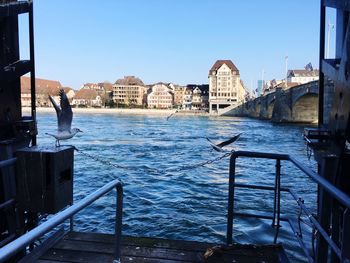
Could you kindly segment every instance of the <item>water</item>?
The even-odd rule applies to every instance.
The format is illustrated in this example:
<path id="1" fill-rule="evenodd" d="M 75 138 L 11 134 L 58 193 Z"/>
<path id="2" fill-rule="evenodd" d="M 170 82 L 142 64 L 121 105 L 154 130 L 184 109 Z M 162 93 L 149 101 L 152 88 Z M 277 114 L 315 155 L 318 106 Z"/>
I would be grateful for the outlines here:
<path id="1" fill-rule="evenodd" d="M 301 136 L 304 127 L 299 125 L 273 124 L 269 122 L 246 118 L 216 117 L 175 116 L 167 122 L 165 116 L 135 116 L 76 113 L 74 118 L 72 127 L 78 127 L 85 132 L 81 135 L 61 144 L 72 144 L 82 151 L 107 161 L 132 168 L 133 169 L 119 169 L 99 163 L 78 153 L 75 154 L 74 189 L 74 200 L 78 201 L 93 191 L 115 178 L 120 178 L 124 184 L 124 200 L 123 233 L 127 235 L 155 237 L 225 243 L 228 178 L 228 157 L 206 166 L 180 171 L 161 173 L 151 169 L 162 170 L 200 163 L 221 156 L 221 154 L 211 150 L 206 137 L 218 142 L 225 140 L 238 133 L 243 133 L 238 141 L 228 149 L 285 153 L 296 156 L 306 164 L 314 167 L 315 163 L 307 159 L 306 148 Z M 111 193 L 83 211 L 75 219 L 76 229 L 90 231 L 113 233 L 114 227 L 115 194 Z M 234 240 L 241 243 L 272 243 L 275 231 L 271 228 L 271 221 L 252 219 L 234 219 Z M 274 180 L 275 161 L 239 158 L 237 164 L 237 181 L 252 184 L 272 184 Z M 315 185 L 287 162 L 282 162 L 282 186 L 293 188 L 311 209 L 315 209 Z M 245 189 L 236 191 L 236 206 L 239 211 L 272 211 L 273 194 L 269 192 Z M 44 134 L 56 130 L 56 117 L 54 113 L 38 113 L 38 145 L 54 145 L 54 139 Z M 278 240 L 283 243 L 292 261 L 303 261 L 304 257 L 287 225 L 283 223 Z M 289 195 L 283 195 L 282 212 L 283 216 L 295 216 L 298 212 L 298 208 Z"/>

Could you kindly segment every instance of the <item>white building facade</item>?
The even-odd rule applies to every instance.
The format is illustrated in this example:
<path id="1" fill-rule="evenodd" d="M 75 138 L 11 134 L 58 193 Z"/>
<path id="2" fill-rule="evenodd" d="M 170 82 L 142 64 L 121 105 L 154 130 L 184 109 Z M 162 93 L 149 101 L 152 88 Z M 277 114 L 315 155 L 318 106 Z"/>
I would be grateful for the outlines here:
<path id="1" fill-rule="evenodd" d="M 317 70 L 310 70 L 304 69 L 306 70 L 288 70 L 287 75 L 287 82 L 290 83 L 295 83 L 302 84 L 317 80 L 319 79 L 319 71 Z"/>
<path id="2" fill-rule="evenodd" d="M 173 105 L 173 96 L 167 86 L 163 84 L 157 84 L 152 87 L 152 91 L 148 94 L 147 98 L 147 102 L 148 108 L 153 108 L 164 109 L 171 108 Z"/>
<path id="3" fill-rule="evenodd" d="M 244 102 L 246 92 L 241 82 L 240 77 L 239 71 L 236 67 L 231 60 L 217 60 L 209 72 L 209 113 L 217 112 L 221 109 L 231 106 L 239 105 Z"/>

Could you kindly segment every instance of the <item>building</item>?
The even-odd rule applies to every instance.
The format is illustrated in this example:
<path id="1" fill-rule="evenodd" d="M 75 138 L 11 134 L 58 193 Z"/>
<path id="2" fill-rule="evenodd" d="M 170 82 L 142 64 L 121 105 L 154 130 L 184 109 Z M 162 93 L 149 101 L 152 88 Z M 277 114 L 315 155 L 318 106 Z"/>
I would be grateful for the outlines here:
<path id="1" fill-rule="evenodd" d="M 176 85 L 172 84 L 169 85 L 174 87 L 173 88 L 172 91 L 173 89 L 174 99 L 174 104 L 177 108 L 181 108 L 183 103 L 184 97 L 185 92 L 186 88 L 185 86 Z"/>
<path id="2" fill-rule="evenodd" d="M 266 82 L 264 80 L 258 80 L 257 83 L 256 95 L 259 96 L 260 96 L 264 93 L 263 92 Z"/>
<path id="3" fill-rule="evenodd" d="M 86 83 L 80 88 L 83 89 L 93 90 L 100 91 L 104 91 L 104 87 L 102 85 L 94 83 Z"/>
<path id="4" fill-rule="evenodd" d="M 118 104 L 125 105 L 129 106 L 134 105 L 144 106 L 146 103 L 147 92 L 147 88 L 142 81 L 138 78 L 134 76 L 126 76 L 122 79 L 118 79 L 113 86 L 113 102 Z"/>
<path id="5" fill-rule="evenodd" d="M 214 111 L 218 112 L 219 110 L 226 107 L 238 105 L 244 102 L 246 92 L 242 83 L 240 79 L 240 74 L 237 68 L 231 60 L 217 60 L 210 70 L 208 75 L 209 81 L 209 111 L 210 113 Z"/>
<path id="6" fill-rule="evenodd" d="M 192 101 L 193 91 L 192 87 L 186 87 L 185 91 L 184 92 L 183 100 L 182 105 L 182 109 L 187 110 L 191 110 L 192 108 Z"/>
<path id="7" fill-rule="evenodd" d="M 103 105 L 101 96 L 100 96 L 96 90 L 90 89 L 80 89 L 80 90 L 76 92 L 74 99 L 72 101 L 72 105 L 78 107 L 100 107 Z"/>
<path id="8" fill-rule="evenodd" d="M 53 97 L 53 99 L 59 104 L 59 91 L 62 87 L 61 83 L 58 81 L 42 79 L 36 78 L 35 82 L 36 92 L 36 107 L 51 107 L 52 105 L 49 99 L 49 95 Z M 31 101 L 30 82 L 30 78 L 26 76 L 21 76 L 21 103 L 23 107 L 31 106 Z"/>
<path id="9" fill-rule="evenodd" d="M 304 69 L 299 69 L 295 70 L 288 70 L 287 75 L 287 83 L 294 83 L 303 84 L 309 82 L 314 81 L 319 79 L 319 72 L 318 70 Z"/>
<path id="10" fill-rule="evenodd" d="M 187 88 L 190 88 L 192 91 L 192 109 L 197 109 L 206 110 L 208 109 L 209 93 L 209 85 L 205 84 L 201 85 L 188 84 L 190 85 L 187 85 Z"/>
<path id="11" fill-rule="evenodd" d="M 173 105 L 173 95 L 171 91 L 168 87 L 168 86 L 162 83 L 158 83 L 158 84 L 153 85 L 150 92 L 147 97 L 147 102 L 148 108 L 155 108 L 162 109 L 171 108 Z"/>

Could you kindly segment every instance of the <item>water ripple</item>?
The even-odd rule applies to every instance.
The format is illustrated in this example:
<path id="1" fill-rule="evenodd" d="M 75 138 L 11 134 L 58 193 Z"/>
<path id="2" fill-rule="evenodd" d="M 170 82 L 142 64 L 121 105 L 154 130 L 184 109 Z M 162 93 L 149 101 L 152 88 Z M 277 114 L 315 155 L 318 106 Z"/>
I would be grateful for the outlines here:
<path id="1" fill-rule="evenodd" d="M 68 142 L 81 150 L 106 161 L 131 168 L 126 170 L 104 165 L 79 154 L 75 154 L 74 196 L 75 202 L 111 180 L 120 177 L 124 183 L 124 199 L 123 234 L 224 243 L 226 230 L 227 199 L 229 160 L 226 159 L 194 169 L 179 171 L 172 170 L 161 173 L 157 171 L 200 163 L 217 157 L 221 154 L 211 150 L 205 138 L 208 137 L 217 142 L 224 140 L 238 133 L 243 133 L 238 141 L 229 149 L 293 154 L 314 168 L 316 163 L 307 160 L 305 146 L 301 138 L 303 126 L 273 124 L 269 122 L 242 118 L 214 117 L 183 117 L 173 118 L 171 122 L 164 121 L 164 117 L 131 116 L 100 114 L 75 114 L 73 127 L 78 127 L 84 131 L 83 136 L 73 138 Z M 114 231 L 114 218 L 115 194 L 111 193 L 77 215 L 75 219 L 77 229 L 110 233 Z M 237 160 L 236 173 L 236 181 L 242 183 L 271 185 L 274 181 L 275 162 L 261 159 L 247 159 L 241 158 Z M 271 243 L 275 232 L 270 226 L 272 222 L 264 220 L 236 218 L 234 224 L 234 239 L 242 243 Z M 255 213 L 255 210 L 271 213 L 273 206 L 273 193 L 249 189 L 237 189 L 235 196 L 235 206 L 237 210 Z M 292 187 L 315 210 L 315 187 L 290 164 L 282 162 L 282 186 Z M 55 114 L 38 113 L 39 134 L 38 139 L 39 145 L 54 145 L 53 139 L 44 134 L 56 128 Z M 282 227 L 279 241 L 283 242 L 294 261 L 301 261 L 302 257 L 295 240 L 287 227 Z M 298 212 L 294 202 L 289 198 L 282 200 L 282 213 L 287 216 L 295 216 Z"/>

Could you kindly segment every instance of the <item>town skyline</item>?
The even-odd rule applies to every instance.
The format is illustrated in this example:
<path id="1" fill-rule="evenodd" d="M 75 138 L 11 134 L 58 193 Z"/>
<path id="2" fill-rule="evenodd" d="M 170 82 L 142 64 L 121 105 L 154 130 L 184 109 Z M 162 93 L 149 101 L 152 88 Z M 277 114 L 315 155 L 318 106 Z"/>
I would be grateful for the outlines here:
<path id="1" fill-rule="evenodd" d="M 34 5 L 36 70 L 36 75 L 46 79 L 59 79 L 62 85 L 77 89 L 87 82 L 95 83 L 104 81 L 115 82 L 117 77 L 133 75 L 142 79 L 145 83 L 170 82 L 182 85 L 193 83 L 208 84 L 208 70 L 217 59 L 228 59 L 233 61 L 240 70 L 241 78 L 248 89 L 256 89 L 258 79 L 281 79 L 285 77 L 285 57 L 288 56 L 288 68 L 301 69 L 310 62 L 318 69 L 318 39 L 314 39 L 310 33 L 319 30 L 319 19 L 318 15 L 319 1 L 313 0 L 303 4 L 303 8 L 293 3 L 282 3 L 274 1 L 254 2 L 257 8 L 251 8 L 252 3 L 225 1 L 172 1 L 164 3 L 155 0 L 147 1 L 107 1 L 101 4 L 79 1 L 60 1 L 54 4 L 49 1 L 35 0 Z M 20 18 L 20 41 L 26 39 L 22 24 L 26 22 L 26 18 Z M 21 51 L 21 56 L 25 57 L 28 52 L 25 47 Z M 65 15 L 57 18 L 57 12 Z M 330 47 L 332 51 L 333 35 Z M 332 14 L 329 19 L 334 22 Z"/>

